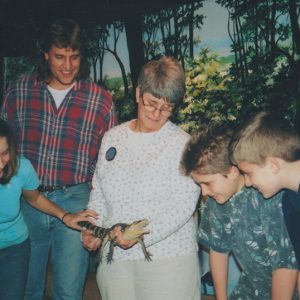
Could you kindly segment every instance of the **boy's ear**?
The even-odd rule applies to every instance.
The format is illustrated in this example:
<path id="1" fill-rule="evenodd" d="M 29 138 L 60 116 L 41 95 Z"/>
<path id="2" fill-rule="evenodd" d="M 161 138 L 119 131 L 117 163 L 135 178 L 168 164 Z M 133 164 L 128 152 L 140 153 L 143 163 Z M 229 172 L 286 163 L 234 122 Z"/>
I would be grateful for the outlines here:
<path id="1" fill-rule="evenodd" d="M 267 157 L 266 160 L 266 165 L 268 165 L 273 173 L 276 174 L 280 171 L 281 167 L 281 163 L 279 159 L 276 157 L 270 156 L 272 157 Z"/>

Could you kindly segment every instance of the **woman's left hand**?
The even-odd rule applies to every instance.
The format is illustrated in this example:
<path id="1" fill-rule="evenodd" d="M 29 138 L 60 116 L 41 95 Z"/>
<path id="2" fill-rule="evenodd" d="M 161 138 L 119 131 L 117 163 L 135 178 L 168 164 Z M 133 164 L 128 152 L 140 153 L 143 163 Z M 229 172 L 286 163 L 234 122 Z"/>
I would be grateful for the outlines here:
<path id="1" fill-rule="evenodd" d="M 110 238 L 113 240 L 115 240 L 117 245 L 123 249 L 128 249 L 135 245 L 138 241 L 136 240 L 128 240 L 124 239 L 123 234 L 123 233 L 120 226 L 117 226 L 111 230 L 110 234 Z"/>
<path id="2" fill-rule="evenodd" d="M 83 228 L 79 225 L 78 226 L 78 222 L 83 221 L 87 221 L 92 223 L 90 217 L 97 219 L 99 215 L 96 211 L 89 209 L 88 209 L 75 213 L 67 213 L 63 219 L 63 223 L 67 226 L 76 230 L 81 231 L 82 231 Z"/>

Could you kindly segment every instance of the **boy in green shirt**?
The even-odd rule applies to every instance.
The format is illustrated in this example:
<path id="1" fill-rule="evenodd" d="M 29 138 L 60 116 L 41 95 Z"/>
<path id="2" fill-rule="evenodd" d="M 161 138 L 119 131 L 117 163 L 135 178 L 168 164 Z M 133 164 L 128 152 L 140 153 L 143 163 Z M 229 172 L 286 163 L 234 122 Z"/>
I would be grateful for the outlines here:
<path id="1" fill-rule="evenodd" d="M 266 201 L 254 188 L 246 188 L 244 178 L 237 167 L 231 164 L 228 157 L 228 147 L 233 132 L 225 126 L 202 126 L 199 131 L 188 143 L 182 158 L 181 165 L 185 175 L 189 175 L 200 185 L 202 196 L 208 198 L 203 208 L 199 230 L 199 241 L 210 249 L 210 261 L 216 295 L 218 300 L 227 299 L 227 284 L 228 256 L 231 251 L 238 261 L 241 268 L 241 276 L 237 285 L 228 299 L 252 300 L 256 299 L 291 300 L 297 275 L 297 266 L 292 246 L 286 228 L 281 208 L 281 194 L 276 195 L 271 201 Z"/>

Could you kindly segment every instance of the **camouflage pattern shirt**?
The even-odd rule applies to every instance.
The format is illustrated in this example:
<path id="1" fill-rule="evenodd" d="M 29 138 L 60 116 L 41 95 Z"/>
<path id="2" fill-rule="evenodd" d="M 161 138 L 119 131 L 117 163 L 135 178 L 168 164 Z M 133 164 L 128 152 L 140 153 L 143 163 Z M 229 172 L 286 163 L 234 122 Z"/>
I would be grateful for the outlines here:
<path id="1" fill-rule="evenodd" d="M 232 252 L 236 258 L 242 270 L 240 278 L 229 299 L 249 300 L 256 299 L 264 300 L 271 299 L 271 288 L 272 272 L 279 268 L 297 269 L 297 265 L 293 248 L 287 232 L 282 211 L 282 193 L 276 195 L 270 199 L 265 200 L 258 191 L 252 188 L 245 188 L 231 198 L 224 204 L 219 204 L 214 200 L 209 198 L 203 208 L 199 230 L 199 242 L 212 249 L 217 252 L 226 253 Z"/>

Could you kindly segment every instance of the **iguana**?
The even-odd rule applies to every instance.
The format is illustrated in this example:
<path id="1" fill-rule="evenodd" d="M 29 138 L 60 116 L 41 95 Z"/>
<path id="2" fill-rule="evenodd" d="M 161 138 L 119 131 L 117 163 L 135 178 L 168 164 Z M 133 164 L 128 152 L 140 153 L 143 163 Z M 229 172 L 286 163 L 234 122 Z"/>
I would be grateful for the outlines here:
<path id="1" fill-rule="evenodd" d="M 141 245 L 146 261 L 151 261 L 151 255 L 146 249 L 142 236 L 149 233 L 149 230 L 145 228 L 150 222 L 146 219 L 141 219 L 143 220 L 136 221 L 130 224 L 124 223 L 118 223 L 109 228 L 100 227 L 92 224 L 92 223 L 85 221 L 81 221 L 77 223 L 84 228 L 92 231 L 92 235 L 101 239 L 102 241 L 99 253 L 99 259 L 101 263 L 102 260 L 104 249 L 107 243 L 110 242 L 109 251 L 107 255 L 107 263 L 111 263 L 113 260 L 113 255 L 114 247 L 119 244 L 115 240 L 110 238 L 110 233 L 115 227 L 120 226 L 124 239 L 133 241 L 137 241 Z"/>

